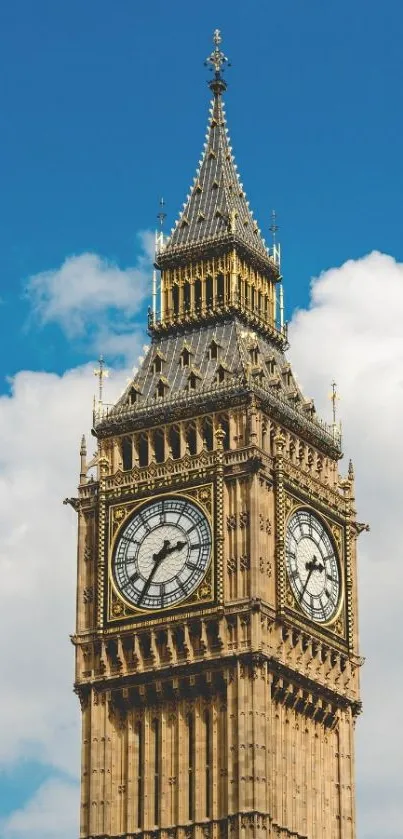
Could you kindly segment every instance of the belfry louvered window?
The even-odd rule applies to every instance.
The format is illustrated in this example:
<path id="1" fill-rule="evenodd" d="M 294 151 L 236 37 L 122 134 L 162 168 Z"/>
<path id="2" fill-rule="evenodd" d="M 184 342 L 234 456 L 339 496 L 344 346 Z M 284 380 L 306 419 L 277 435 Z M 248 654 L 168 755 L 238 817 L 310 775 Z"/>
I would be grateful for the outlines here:
<path id="1" fill-rule="evenodd" d="M 122 466 L 124 471 L 131 470 L 133 466 L 133 453 L 132 438 L 128 436 L 122 438 L 121 442 L 121 446 Z"/>

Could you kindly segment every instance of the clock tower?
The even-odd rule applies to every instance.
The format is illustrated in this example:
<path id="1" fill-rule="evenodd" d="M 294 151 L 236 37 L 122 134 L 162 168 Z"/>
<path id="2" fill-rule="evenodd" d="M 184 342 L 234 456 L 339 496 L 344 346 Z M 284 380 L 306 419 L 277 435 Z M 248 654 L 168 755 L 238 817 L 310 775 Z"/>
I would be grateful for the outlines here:
<path id="1" fill-rule="evenodd" d="M 223 103 L 225 58 L 217 30 L 210 62 L 212 99 L 205 147 L 185 205 L 169 238 L 158 238 L 152 305 L 149 314 L 150 345 L 137 373 L 115 406 L 95 411 L 93 432 L 99 448 L 91 464 L 82 443 L 79 498 L 72 500 L 78 512 L 78 561 L 75 689 L 82 708 L 81 839 L 275 839 L 351 839 L 355 838 L 354 781 L 354 722 L 360 710 L 357 620 L 356 523 L 352 464 L 343 478 L 339 475 L 340 440 L 335 426 L 326 426 L 301 392 L 284 353 L 287 346 L 278 245 L 268 249 L 252 214 L 232 155 Z M 96 465 L 96 479 L 89 477 L 89 467 Z"/>

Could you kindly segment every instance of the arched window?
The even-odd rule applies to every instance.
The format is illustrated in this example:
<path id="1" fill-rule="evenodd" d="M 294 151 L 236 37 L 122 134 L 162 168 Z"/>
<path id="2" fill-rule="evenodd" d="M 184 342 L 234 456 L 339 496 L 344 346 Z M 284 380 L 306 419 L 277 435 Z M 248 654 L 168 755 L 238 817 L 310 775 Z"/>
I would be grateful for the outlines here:
<path id="1" fill-rule="evenodd" d="M 179 288 L 177 284 L 174 284 L 173 287 L 172 291 L 173 307 L 174 315 L 178 315 L 179 313 Z"/>
<path id="2" fill-rule="evenodd" d="M 217 291 L 217 301 L 220 305 L 224 303 L 224 277 L 222 273 L 221 273 L 217 275 L 216 283 Z"/>
<path id="3" fill-rule="evenodd" d="M 216 376 L 216 380 L 219 384 L 225 381 L 225 371 L 224 367 L 220 364 L 217 369 Z"/>
<path id="4" fill-rule="evenodd" d="M 212 419 L 209 417 L 205 417 L 202 422 L 202 434 L 205 446 L 209 451 L 213 450 L 214 446 L 214 442 L 213 425 Z"/>
<path id="5" fill-rule="evenodd" d="M 209 356 L 210 360 L 216 360 L 218 357 L 218 346 L 217 342 L 213 339 L 211 342 L 209 349 Z"/>
<path id="6" fill-rule="evenodd" d="M 181 366 L 184 367 L 188 367 L 190 364 L 191 357 L 190 352 L 186 347 L 184 347 L 181 353 Z"/>
<path id="7" fill-rule="evenodd" d="M 172 458 L 176 459 L 180 458 L 180 432 L 178 426 L 172 426 L 169 430 L 168 434 L 169 444 L 172 454 Z"/>
<path id="8" fill-rule="evenodd" d="M 196 311 L 200 311 L 202 307 L 202 292 L 201 281 L 200 279 L 196 279 L 194 286 L 195 296 L 195 307 Z"/>
<path id="9" fill-rule="evenodd" d="M 157 385 L 156 391 L 156 395 L 159 397 L 164 397 L 165 395 L 166 390 L 166 386 L 164 382 L 160 379 Z"/>
<path id="10" fill-rule="evenodd" d="M 123 437 L 121 441 L 121 452 L 123 469 L 124 471 L 132 469 L 133 465 L 133 456 L 132 437 Z"/>
<path id="11" fill-rule="evenodd" d="M 188 379 L 188 389 L 191 390 L 195 390 L 197 386 L 197 377 L 194 372 L 191 372 Z"/>
<path id="12" fill-rule="evenodd" d="M 213 280 L 211 276 L 207 276 L 205 281 L 206 285 L 206 306 L 210 309 L 213 305 Z"/>
<path id="13" fill-rule="evenodd" d="M 191 455 L 195 455 L 197 452 L 197 444 L 196 429 L 194 423 L 190 423 L 186 429 L 186 436 L 188 448 Z"/>
<path id="14" fill-rule="evenodd" d="M 163 429 L 156 429 L 154 432 L 154 443 L 155 459 L 157 463 L 162 463 L 165 459 L 165 442 L 164 433 Z"/>
<path id="15" fill-rule="evenodd" d="M 163 362 L 162 358 L 157 354 L 154 359 L 153 362 L 153 369 L 154 373 L 160 373 L 162 372 Z"/>
<path id="16" fill-rule="evenodd" d="M 187 281 L 184 283 L 183 290 L 184 309 L 186 312 L 190 310 L 190 283 Z"/>
<path id="17" fill-rule="evenodd" d="M 144 433 L 140 435 L 138 443 L 138 449 L 139 463 L 140 467 L 148 466 L 149 460 L 149 451 L 148 434 Z"/>

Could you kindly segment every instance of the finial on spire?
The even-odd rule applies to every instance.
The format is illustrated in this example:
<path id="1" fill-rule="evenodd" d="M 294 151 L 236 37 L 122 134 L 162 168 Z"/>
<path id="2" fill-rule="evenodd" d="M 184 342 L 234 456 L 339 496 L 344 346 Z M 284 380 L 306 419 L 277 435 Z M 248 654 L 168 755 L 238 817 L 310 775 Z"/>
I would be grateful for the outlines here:
<path id="1" fill-rule="evenodd" d="M 87 454 L 86 439 L 84 434 L 81 439 L 80 454 L 80 484 L 81 484 L 86 482 L 87 464 L 86 458 Z"/>
<path id="2" fill-rule="evenodd" d="M 338 397 L 337 390 L 337 386 L 335 381 L 333 381 L 331 385 L 332 389 L 332 394 L 331 392 L 330 398 L 332 402 L 333 422 L 333 426 L 336 427 L 337 404 Z"/>
<path id="3" fill-rule="evenodd" d="M 216 29 L 214 32 L 213 37 L 214 49 L 205 61 L 205 66 L 210 66 L 210 70 L 214 72 L 214 78 L 208 83 L 211 89 L 216 96 L 221 95 L 226 90 L 227 86 L 222 74 L 225 65 L 230 66 L 230 62 L 220 48 L 222 38 L 220 30 Z"/>
<path id="4" fill-rule="evenodd" d="M 165 201 L 164 201 L 163 197 L 161 197 L 159 203 L 160 209 L 157 215 L 157 219 L 159 220 L 160 228 L 161 232 L 167 215 L 164 209 L 165 205 Z"/>
<path id="5" fill-rule="evenodd" d="M 94 375 L 98 377 L 99 381 L 99 387 L 98 402 L 100 408 L 102 406 L 103 396 L 103 383 L 104 379 L 108 377 L 109 371 L 105 367 L 104 359 L 102 353 L 98 360 L 98 364 L 99 364 L 98 368 L 94 369 Z"/>
<path id="6" fill-rule="evenodd" d="M 279 228 L 277 224 L 277 214 L 275 210 L 273 209 L 271 213 L 271 224 L 268 230 L 272 233 L 272 237 L 273 249 L 276 244 L 276 233 L 278 232 Z"/>

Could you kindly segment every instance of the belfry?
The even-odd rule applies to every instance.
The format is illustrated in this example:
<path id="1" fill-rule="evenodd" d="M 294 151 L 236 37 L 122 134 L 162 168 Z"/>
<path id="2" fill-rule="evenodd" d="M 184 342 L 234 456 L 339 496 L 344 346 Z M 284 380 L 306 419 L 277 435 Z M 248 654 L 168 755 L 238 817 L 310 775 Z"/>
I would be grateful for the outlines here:
<path id="1" fill-rule="evenodd" d="M 267 247 L 251 211 L 230 145 L 223 102 L 226 85 L 220 32 L 215 31 L 212 55 L 211 104 L 206 143 L 187 199 L 169 238 L 159 233 L 148 328 L 151 343 L 139 369 L 114 407 L 94 411 L 95 458 L 88 464 L 83 440 L 78 499 L 78 560 L 75 688 L 82 708 L 81 839 L 321 839 L 355 838 L 354 724 L 360 710 L 357 605 L 356 538 L 361 526 L 356 522 L 353 466 L 344 477 L 339 474 L 340 438 L 335 424 L 327 425 L 317 417 L 313 403 L 302 394 L 286 358 L 287 334 L 284 318 L 279 246 Z"/>

